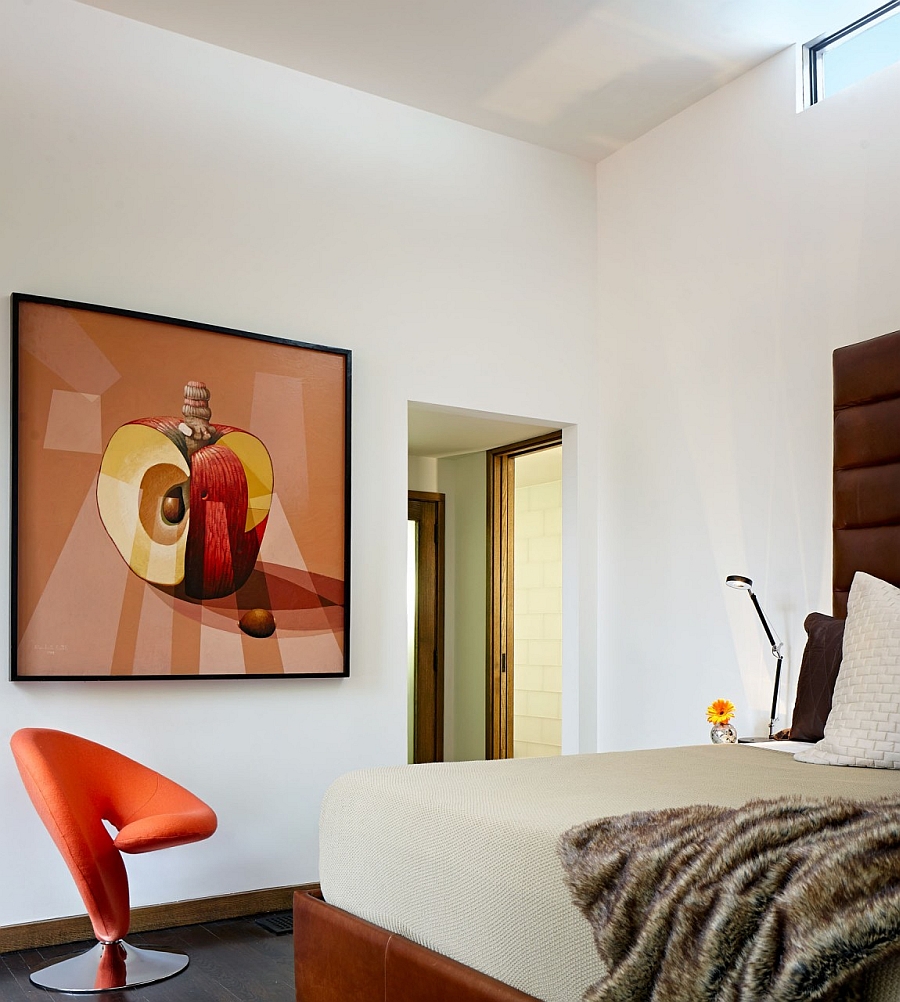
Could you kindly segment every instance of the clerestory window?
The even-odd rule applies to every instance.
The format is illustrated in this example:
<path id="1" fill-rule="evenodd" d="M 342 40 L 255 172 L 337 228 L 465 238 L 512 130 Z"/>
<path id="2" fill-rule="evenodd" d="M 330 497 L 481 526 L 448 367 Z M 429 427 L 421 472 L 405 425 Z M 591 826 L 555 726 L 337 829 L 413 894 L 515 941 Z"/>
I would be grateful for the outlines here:
<path id="1" fill-rule="evenodd" d="M 837 31 L 809 42 L 804 47 L 806 105 L 811 105 L 900 60 L 900 0 L 891 0 L 865 16 Z"/>

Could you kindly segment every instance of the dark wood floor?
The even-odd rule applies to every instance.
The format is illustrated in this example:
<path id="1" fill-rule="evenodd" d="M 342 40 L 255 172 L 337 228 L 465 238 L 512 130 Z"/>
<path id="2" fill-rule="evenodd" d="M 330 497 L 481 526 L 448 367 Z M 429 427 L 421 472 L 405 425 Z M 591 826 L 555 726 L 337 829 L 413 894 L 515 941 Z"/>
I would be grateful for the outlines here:
<path id="1" fill-rule="evenodd" d="M 254 918 L 243 918 L 133 935 L 127 939 L 134 945 L 168 949 L 188 954 L 191 962 L 184 972 L 168 980 L 142 988 L 77 995 L 48 992 L 31 984 L 27 973 L 48 960 L 62 958 L 88 948 L 90 943 L 43 948 L 0 955 L 0 1001 L 7 1002 L 59 999 L 95 999 L 99 1002 L 295 1002 L 291 934 L 275 935 L 256 924 Z"/>

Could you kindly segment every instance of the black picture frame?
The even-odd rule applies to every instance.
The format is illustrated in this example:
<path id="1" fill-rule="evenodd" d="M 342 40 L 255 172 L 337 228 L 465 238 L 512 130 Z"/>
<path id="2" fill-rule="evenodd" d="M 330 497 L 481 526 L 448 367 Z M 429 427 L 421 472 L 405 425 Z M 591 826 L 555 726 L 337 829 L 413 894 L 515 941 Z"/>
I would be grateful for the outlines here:
<path id="1" fill-rule="evenodd" d="M 139 679 L 331 678 L 349 676 L 351 350 L 154 314 L 16 292 L 11 295 L 11 681 L 109 681 Z"/>

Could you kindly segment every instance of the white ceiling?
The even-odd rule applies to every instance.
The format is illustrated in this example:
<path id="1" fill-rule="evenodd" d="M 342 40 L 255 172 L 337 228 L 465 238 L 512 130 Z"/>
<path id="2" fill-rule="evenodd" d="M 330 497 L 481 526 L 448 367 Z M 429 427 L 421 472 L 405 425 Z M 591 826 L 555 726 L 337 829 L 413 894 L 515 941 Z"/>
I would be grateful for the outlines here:
<path id="1" fill-rule="evenodd" d="M 839 28 L 878 5 L 881 0 L 80 0 L 100 8 L 470 124 L 596 162 L 790 44 Z"/>
<path id="2" fill-rule="evenodd" d="M 532 421 L 515 417 L 464 410 L 414 402 L 408 402 L 408 454 L 412 456 L 440 458 L 483 451 L 531 439 L 559 430 L 559 426 L 537 424 Z"/>

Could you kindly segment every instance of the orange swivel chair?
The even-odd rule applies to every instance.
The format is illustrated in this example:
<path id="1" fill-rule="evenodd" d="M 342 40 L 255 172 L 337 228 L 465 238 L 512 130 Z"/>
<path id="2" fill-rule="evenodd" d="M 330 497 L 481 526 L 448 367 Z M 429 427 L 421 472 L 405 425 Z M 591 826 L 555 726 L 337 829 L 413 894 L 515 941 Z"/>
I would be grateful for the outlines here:
<path id="1" fill-rule="evenodd" d="M 31 981 L 41 987 L 64 992 L 91 992 L 146 985 L 177 974 L 188 965 L 187 955 L 135 948 L 124 942 L 130 923 L 129 887 L 121 852 L 139 853 L 202 840 L 212 835 L 218 825 L 215 813 L 193 794 L 151 769 L 97 743 L 58 730 L 29 728 L 16 731 L 11 740 L 11 748 L 28 794 L 73 875 L 99 942 L 91 950 L 32 972 Z M 118 831 L 114 839 L 103 824 L 104 819 Z"/>

